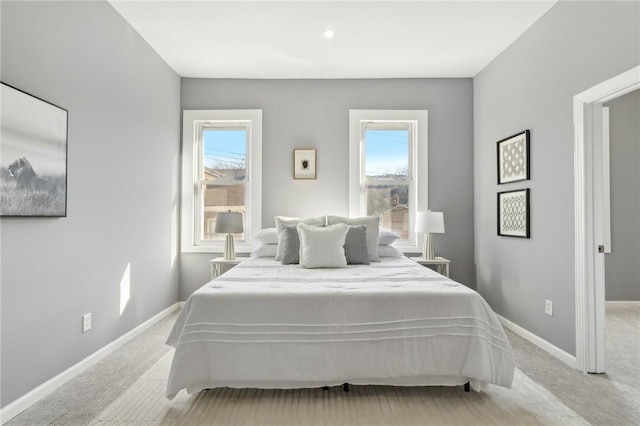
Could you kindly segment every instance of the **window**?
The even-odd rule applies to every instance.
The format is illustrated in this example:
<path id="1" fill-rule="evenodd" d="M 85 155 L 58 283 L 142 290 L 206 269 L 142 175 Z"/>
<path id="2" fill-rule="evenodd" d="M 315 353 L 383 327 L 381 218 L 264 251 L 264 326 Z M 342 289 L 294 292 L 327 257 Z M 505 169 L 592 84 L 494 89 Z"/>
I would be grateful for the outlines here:
<path id="1" fill-rule="evenodd" d="M 216 110 L 214 111 L 184 111 L 183 126 L 183 172 L 182 195 L 182 252 L 209 252 L 220 251 L 224 243 L 224 235 L 214 233 L 217 213 L 229 211 L 242 212 L 244 219 L 244 233 L 234 235 L 237 252 L 248 252 L 253 235 L 260 231 L 261 219 L 261 110 L 232 110 L 226 111 Z"/>
<path id="2" fill-rule="evenodd" d="M 417 248 L 414 227 L 416 211 L 427 210 L 427 111 L 351 110 L 350 115 L 350 216 L 371 215 L 382 215 L 381 227 L 397 233 L 401 238 L 396 245 L 407 251 Z"/>

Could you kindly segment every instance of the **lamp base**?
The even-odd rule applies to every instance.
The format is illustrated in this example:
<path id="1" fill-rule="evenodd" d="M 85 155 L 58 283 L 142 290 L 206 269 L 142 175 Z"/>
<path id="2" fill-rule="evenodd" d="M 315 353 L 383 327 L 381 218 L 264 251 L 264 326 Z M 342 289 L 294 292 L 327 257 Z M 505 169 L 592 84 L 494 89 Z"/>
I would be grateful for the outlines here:
<path id="1" fill-rule="evenodd" d="M 423 246 L 422 259 L 425 260 L 434 260 L 435 258 L 434 244 L 433 237 L 430 233 L 426 233 L 424 236 Z"/>
<path id="2" fill-rule="evenodd" d="M 232 234 L 228 233 L 226 236 L 224 252 L 223 256 L 224 260 L 234 260 L 236 259 L 235 255 L 234 240 Z"/>

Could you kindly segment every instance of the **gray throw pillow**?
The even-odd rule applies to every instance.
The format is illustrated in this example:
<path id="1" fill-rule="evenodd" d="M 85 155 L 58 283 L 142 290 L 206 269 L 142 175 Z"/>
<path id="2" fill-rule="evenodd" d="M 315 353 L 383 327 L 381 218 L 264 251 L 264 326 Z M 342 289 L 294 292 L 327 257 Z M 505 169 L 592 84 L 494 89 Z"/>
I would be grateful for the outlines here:
<path id="1" fill-rule="evenodd" d="M 367 238 L 366 225 L 357 225 L 353 226 L 350 226 L 346 236 L 344 247 L 347 264 L 370 264 L 370 260 L 367 245 Z"/>
<path id="2" fill-rule="evenodd" d="M 369 260 L 373 262 L 381 261 L 378 254 L 378 249 L 379 229 L 381 216 L 370 216 L 354 218 L 349 218 L 337 216 L 327 216 L 327 225 L 331 225 L 339 223 L 343 223 L 349 225 L 367 225 L 367 248 L 369 255 Z"/>
<path id="3" fill-rule="evenodd" d="M 320 226 L 324 226 L 326 222 L 326 216 L 313 217 L 309 217 L 299 218 L 279 216 L 274 217 L 276 227 L 278 234 L 278 246 L 276 254 L 275 260 L 280 261 L 282 260 L 282 250 L 280 240 L 282 236 L 283 226 L 288 225 L 296 225 L 299 223 L 303 223 L 311 225 Z"/>
<path id="4" fill-rule="evenodd" d="M 281 256 L 282 254 L 281 262 L 283 265 L 294 264 L 299 264 L 300 239 L 298 234 L 297 225 L 282 225 L 283 229 L 280 236 L 281 238 Z"/>

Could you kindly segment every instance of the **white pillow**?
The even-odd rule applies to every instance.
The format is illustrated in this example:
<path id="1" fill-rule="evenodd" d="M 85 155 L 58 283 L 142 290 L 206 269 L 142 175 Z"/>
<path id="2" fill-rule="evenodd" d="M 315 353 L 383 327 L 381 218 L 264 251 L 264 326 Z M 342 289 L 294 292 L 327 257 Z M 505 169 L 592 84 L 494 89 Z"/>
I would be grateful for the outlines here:
<path id="1" fill-rule="evenodd" d="M 262 229 L 255 238 L 258 241 L 263 244 L 278 244 L 278 230 L 274 227 L 270 228 Z"/>
<path id="2" fill-rule="evenodd" d="M 402 257 L 405 255 L 404 254 L 394 247 L 390 245 L 379 245 L 378 249 L 380 258 L 381 257 L 388 257 L 397 258 Z"/>
<path id="3" fill-rule="evenodd" d="M 254 250 L 252 252 L 251 257 L 275 257 L 277 252 L 277 244 L 265 244 L 258 247 Z"/>
<path id="4" fill-rule="evenodd" d="M 379 261 L 378 248 L 378 244 L 380 221 L 380 216 L 371 216 L 355 218 L 350 218 L 335 216 L 327 216 L 327 224 L 330 225 L 341 223 L 349 225 L 366 225 L 367 229 L 367 248 L 370 260 L 371 261 Z"/>
<path id="5" fill-rule="evenodd" d="M 381 245 L 388 245 L 392 244 L 395 240 L 399 239 L 399 236 L 390 230 L 382 229 L 379 231 L 379 235 L 378 244 Z"/>
<path id="6" fill-rule="evenodd" d="M 347 264 L 344 247 L 346 237 L 349 227 L 345 224 L 338 224 L 326 227 L 318 227 L 300 223 L 297 227 L 300 239 L 300 265 L 306 268 L 345 268 Z"/>
<path id="7" fill-rule="evenodd" d="M 274 217 L 277 233 L 278 231 L 278 238 L 277 245 L 278 243 L 277 253 L 275 259 L 280 261 L 282 260 L 281 243 L 282 232 L 284 229 L 284 225 L 296 225 L 300 223 L 304 223 L 310 225 L 320 226 L 324 226 L 326 222 L 326 216 L 312 217 L 300 218 L 292 217 L 276 216 Z"/>

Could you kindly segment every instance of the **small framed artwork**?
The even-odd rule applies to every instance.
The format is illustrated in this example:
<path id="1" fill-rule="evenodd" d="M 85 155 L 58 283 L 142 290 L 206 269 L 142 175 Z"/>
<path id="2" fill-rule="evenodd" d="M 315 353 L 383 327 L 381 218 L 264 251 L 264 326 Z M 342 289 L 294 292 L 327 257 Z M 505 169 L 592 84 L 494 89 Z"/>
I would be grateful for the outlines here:
<path id="1" fill-rule="evenodd" d="M 530 154 L 530 131 L 526 130 L 522 132 L 511 136 L 497 142 L 497 150 L 498 184 L 520 181 L 530 179 L 530 166 L 529 162 Z"/>
<path id="2" fill-rule="evenodd" d="M 68 111 L 4 83 L 1 83 L 0 140 L 0 209 L 2 217 L 66 217 L 67 171 L 67 139 Z"/>
<path id="3" fill-rule="evenodd" d="M 526 238 L 530 238 L 530 189 L 525 189 L 501 192 L 497 194 L 497 202 L 498 220 L 497 227 L 499 236 L 504 236 Z"/>
<path id="4" fill-rule="evenodd" d="M 294 162 L 294 179 L 316 179 L 316 170 L 317 166 L 316 161 L 316 149 L 294 149 L 293 164 Z"/>

